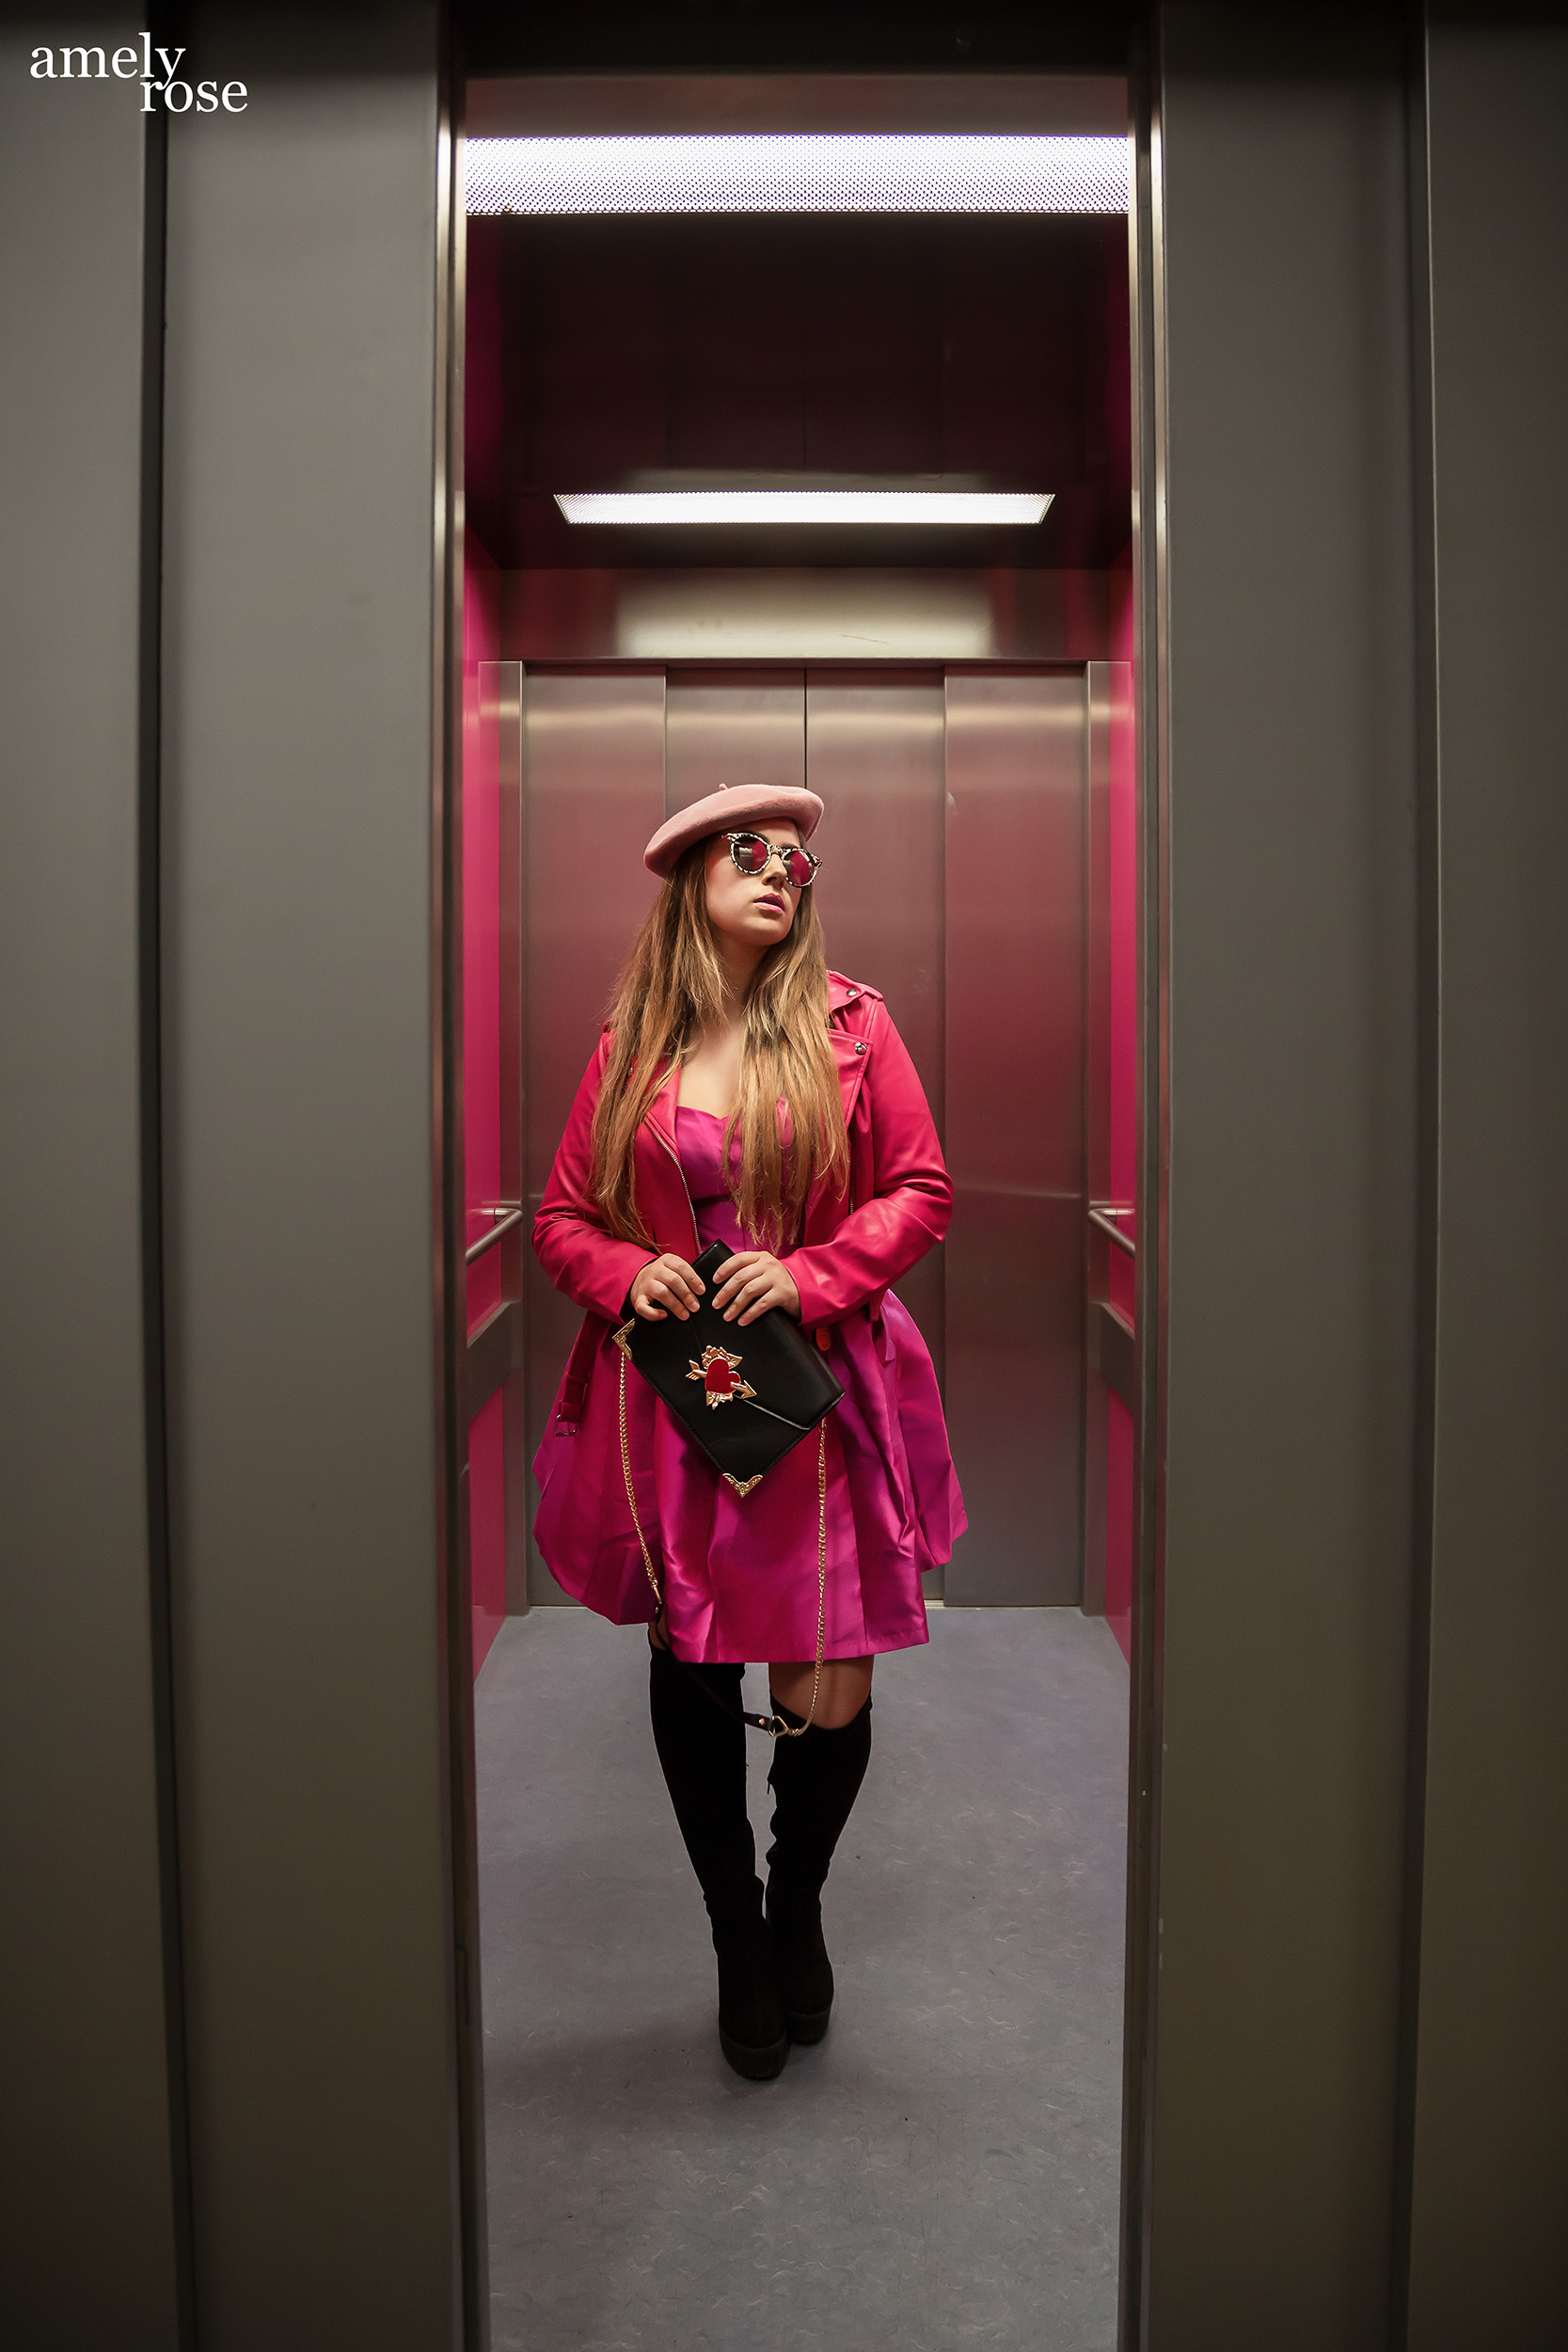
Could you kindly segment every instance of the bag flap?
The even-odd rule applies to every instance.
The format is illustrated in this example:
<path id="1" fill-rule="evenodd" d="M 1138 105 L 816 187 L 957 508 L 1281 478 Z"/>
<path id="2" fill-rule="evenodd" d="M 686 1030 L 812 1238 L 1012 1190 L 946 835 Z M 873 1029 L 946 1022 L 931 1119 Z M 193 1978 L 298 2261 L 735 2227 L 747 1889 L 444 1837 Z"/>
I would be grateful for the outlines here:
<path id="1" fill-rule="evenodd" d="M 714 1272 L 734 1251 L 718 1242 L 701 1253 L 694 1266 L 707 1287 L 703 1301 L 687 1322 L 669 1315 L 662 1323 L 634 1316 L 625 1341 L 633 1364 L 723 1472 L 742 1480 L 760 1473 L 813 1431 L 845 1393 L 819 1351 L 782 1310 L 771 1310 L 745 1327 L 727 1322 L 711 1303 Z"/>

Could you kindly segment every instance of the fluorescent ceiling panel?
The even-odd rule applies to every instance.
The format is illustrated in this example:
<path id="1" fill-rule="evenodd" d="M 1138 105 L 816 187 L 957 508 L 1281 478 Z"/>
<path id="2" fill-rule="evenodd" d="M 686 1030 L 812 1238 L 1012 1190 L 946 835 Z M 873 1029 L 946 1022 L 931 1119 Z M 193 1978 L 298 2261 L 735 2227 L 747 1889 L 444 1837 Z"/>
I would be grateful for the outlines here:
<path id="1" fill-rule="evenodd" d="M 556 503 L 569 524 L 626 525 L 755 524 L 1029 525 L 1041 521 L 1053 494 L 891 490 L 736 490 L 557 493 Z"/>
<path id="2" fill-rule="evenodd" d="M 466 144 L 468 214 L 549 215 L 686 213 L 1125 213 L 1128 202 L 1128 145 L 1122 137 L 1099 135 L 737 135 L 575 137 L 472 138 Z"/>

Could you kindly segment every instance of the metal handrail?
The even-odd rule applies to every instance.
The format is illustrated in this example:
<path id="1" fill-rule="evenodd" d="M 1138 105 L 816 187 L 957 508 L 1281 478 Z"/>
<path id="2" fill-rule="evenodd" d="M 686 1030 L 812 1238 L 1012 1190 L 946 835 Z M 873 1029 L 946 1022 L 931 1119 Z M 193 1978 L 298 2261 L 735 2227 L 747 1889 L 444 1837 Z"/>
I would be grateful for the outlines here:
<path id="1" fill-rule="evenodd" d="M 1134 1215 L 1132 1209 L 1115 1207 L 1110 1204 L 1091 1204 L 1087 1212 L 1089 1221 L 1124 1253 L 1135 1259 L 1137 1254 L 1135 1242 L 1119 1229 L 1115 1221 L 1116 1217 Z"/>
<path id="2" fill-rule="evenodd" d="M 499 1208 L 491 1212 L 499 1218 L 491 1231 L 483 1234 L 465 1250 L 466 1264 L 472 1264 L 523 1220 L 525 1212 L 520 1205 L 504 1204 Z"/>

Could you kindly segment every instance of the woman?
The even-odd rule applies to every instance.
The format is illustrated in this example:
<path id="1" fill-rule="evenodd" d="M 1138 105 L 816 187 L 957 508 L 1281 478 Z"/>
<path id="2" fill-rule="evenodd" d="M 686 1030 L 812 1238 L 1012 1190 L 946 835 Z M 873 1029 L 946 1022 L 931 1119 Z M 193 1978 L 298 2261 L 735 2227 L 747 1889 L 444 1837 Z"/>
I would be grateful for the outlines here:
<path id="1" fill-rule="evenodd" d="M 535 1536 L 559 1583 L 612 1622 L 649 1624 L 651 1715 L 657 1755 L 710 1917 L 719 1970 L 721 2045 L 736 2071 L 759 2081 L 777 2075 L 794 2041 L 821 2039 L 834 1990 L 820 1924 L 820 1890 L 868 1763 L 873 1655 L 927 1640 L 920 1572 L 944 1561 L 965 1523 L 929 1354 L 889 1286 L 945 1233 L 952 1192 L 915 1069 L 876 991 L 828 971 L 811 884 L 818 861 L 806 849 L 823 804 L 806 790 L 750 786 L 713 793 L 662 825 L 644 855 L 665 884 L 632 946 L 607 1026 L 577 1096 L 533 1230 L 536 1252 L 555 1286 L 588 1311 L 534 1467 L 543 1492 Z M 846 1393 L 827 1421 L 827 1595 L 821 1682 L 814 1684 L 818 1629 L 818 1446 L 800 1444 L 744 1497 L 726 1485 L 644 1381 L 626 1381 L 630 1476 L 663 1607 L 652 1591 L 623 1474 L 614 1328 L 628 1315 L 688 1320 L 704 1288 L 691 1262 L 716 1238 L 731 1248 L 715 1277 L 714 1303 L 739 1330 L 779 1309 L 815 1336 Z M 775 1734 L 769 1781 L 775 1798 L 766 1915 L 747 1812 L 740 1679 L 746 1661 L 768 1661 Z"/>

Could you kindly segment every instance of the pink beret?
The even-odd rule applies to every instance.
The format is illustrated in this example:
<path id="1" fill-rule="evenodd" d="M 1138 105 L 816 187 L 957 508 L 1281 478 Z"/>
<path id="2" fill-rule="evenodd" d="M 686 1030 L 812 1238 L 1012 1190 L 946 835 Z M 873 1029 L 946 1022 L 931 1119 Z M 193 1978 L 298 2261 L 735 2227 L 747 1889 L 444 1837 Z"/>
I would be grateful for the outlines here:
<path id="1" fill-rule="evenodd" d="M 669 877 L 684 851 L 694 843 L 718 833 L 748 829 L 768 821 L 795 823 L 803 843 L 811 835 L 823 813 L 823 803 L 815 793 L 803 788 L 755 784 L 724 786 L 668 818 L 650 839 L 644 853 L 644 865 L 657 875 Z"/>

